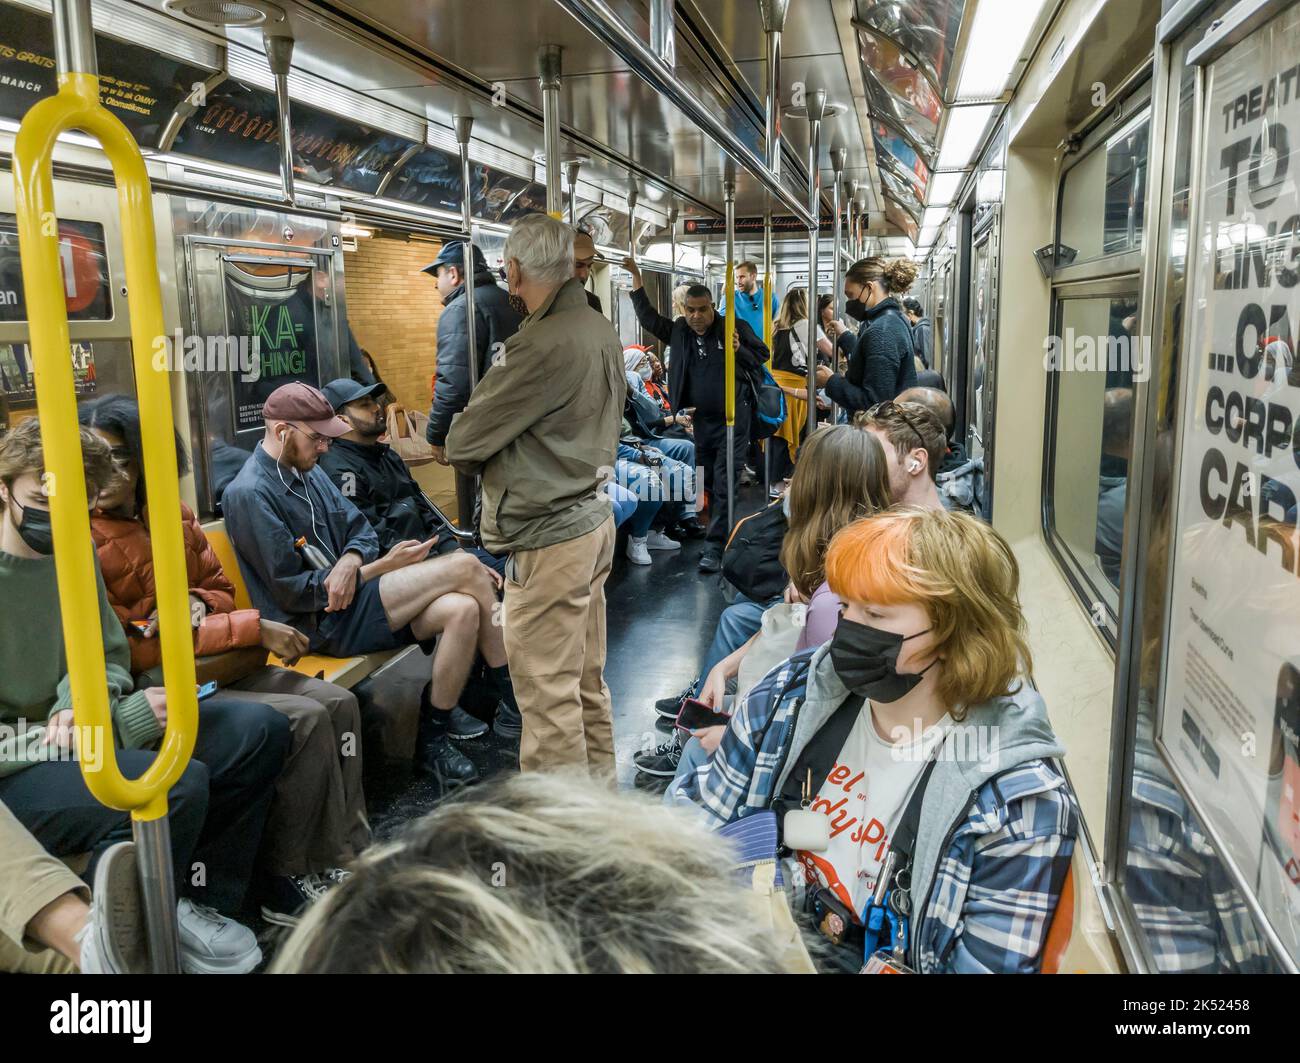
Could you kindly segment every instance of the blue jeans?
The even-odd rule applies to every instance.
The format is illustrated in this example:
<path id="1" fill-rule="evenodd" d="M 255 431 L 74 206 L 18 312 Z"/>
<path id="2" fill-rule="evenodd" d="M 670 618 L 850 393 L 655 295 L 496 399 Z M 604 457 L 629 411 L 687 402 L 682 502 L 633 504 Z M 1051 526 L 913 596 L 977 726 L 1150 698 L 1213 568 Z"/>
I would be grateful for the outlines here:
<path id="1" fill-rule="evenodd" d="M 696 455 L 694 442 L 688 439 L 670 438 L 664 438 L 652 441 L 649 445 L 660 451 L 667 457 L 677 462 L 683 463 L 693 470 L 696 465 L 695 459 Z"/>
<path id="2" fill-rule="evenodd" d="M 644 538 L 663 504 L 662 491 L 653 470 L 646 466 L 619 457 L 615 464 L 616 483 L 631 495 L 636 507 L 627 522 L 629 536 L 637 538 Z"/>
<path id="3" fill-rule="evenodd" d="M 737 596 L 736 601 L 725 609 L 719 619 L 715 633 L 701 668 L 700 674 L 691 695 L 698 696 L 704 680 L 712 669 L 723 659 L 739 648 L 761 629 L 762 613 L 777 600 L 764 605 L 753 601 L 742 594 Z"/>
<path id="4" fill-rule="evenodd" d="M 696 511 L 696 495 L 695 468 L 693 463 L 694 445 L 688 441 L 664 440 L 645 445 L 644 453 L 658 457 L 660 464 L 651 477 L 639 476 L 637 485 L 627 484 L 643 502 L 657 500 L 663 508 L 662 516 L 670 522 L 694 518 Z M 637 462 L 640 453 L 633 447 L 620 442 L 617 454 L 618 461 L 629 463 L 642 469 L 650 468 Z M 690 462 L 678 460 L 659 447 L 660 442 L 680 445 L 670 448 L 684 454 L 689 447 Z"/>
<path id="5" fill-rule="evenodd" d="M 605 484 L 604 491 L 610 499 L 613 509 L 616 529 L 630 518 L 636 510 L 638 503 L 636 495 L 619 483 L 611 481 Z"/>

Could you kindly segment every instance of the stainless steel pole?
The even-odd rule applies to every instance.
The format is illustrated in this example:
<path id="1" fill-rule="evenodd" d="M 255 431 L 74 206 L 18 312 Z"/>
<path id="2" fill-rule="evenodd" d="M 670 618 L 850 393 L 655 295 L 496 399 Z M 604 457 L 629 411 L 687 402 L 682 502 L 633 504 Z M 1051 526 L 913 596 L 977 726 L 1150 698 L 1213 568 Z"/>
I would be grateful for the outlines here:
<path id="1" fill-rule="evenodd" d="M 781 38 L 788 12 L 789 0 L 757 0 L 765 36 L 766 52 L 766 159 L 769 171 L 779 179 L 781 169 L 781 112 L 780 108 Z"/>
<path id="2" fill-rule="evenodd" d="M 635 211 L 639 198 L 639 193 L 635 186 L 630 189 L 627 199 L 629 232 L 628 236 L 629 244 L 629 256 L 635 264 L 637 255 L 636 250 Z"/>
<path id="3" fill-rule="evenodd" d="M 727 283 L 727 323 L 730 327 L 725 329 L 724 358 L 729 371 L 726 375 L 727 393 L 725 397 L 726 408 L 733 413 L 727 417 L 726 430 L 727 517 L 728 536 L 734 527 L 734 504 L 736 481 L 734 464 L 735 446 L 734 406 L 735 400 L 735 354 L 731 347 L 731 341 L 734 330 L 736 295 L 733 284 L 735 249 L 735 183 L 729 180 L 724 187 L 726 240 Z"/>
<path id="4" fill-rule="evenodd" d="M 553 218 L 563 218 L 563 208 L 561 188 L 560 125 L 561 48 L 555 45 L 542 45 L 538 52 L 539 80 L 543 98 L 544 137 L 546 156 L 546 188 L 547 210 Z"/>
<path id="5" fill-rule="evenodd" d="M 280 139 L 280 166 L 283 198 L 291 206 L 295 201 L 292 137 L 291 110 L 287 79 L 294 47 L 294 40 L 285 27 L 278 27 L 275 32 L 264 30 L 263 43 L 269 66 L 274 76 Z"/>
<path id="6" fill-rule="evenodd" d="M 826 109 L 826 92 L 819 89 L 809 94 L 807 114 L 810 125 L 809 164 L 809 211 L 815 221 L 809 230 L 809 277 L 808 288 L 810 301 L 815 300 L 818 278 L 820 230 L 820 191 L 821 187 L 820 156 L 821 125 Z M 808 318 L 807 367 L 807 432 L 810 437 L 817 427 L 816 384 L 816 315 L 810 311 Z"/>
<path id="7" fill-rule="evenodd" d="M 159 974 L 175 974 L 181 971 L 180 943 L 177 922 L 177 905 L 168 816 L 150 820 L 132 819 L 132 830 L 136 851 L 150 961 L 153 972 Z M 78 73 L 98 76 L 97 60 L 89 0 L 55 0 L 52 11 L 56 66 L 58 75 Z"/>
<path id="8" fill-rule="evenodd" d="M 843 269 L 841 254 L 842 227 L 841 206 L 841 186 L 842 176 L 848 153 L 842 146 L 832 150 L 830 157 L 834 176 L 833 181 L 833 276 L 831 293 L 832 303 L 832 317 L 836 316 L 834 312 L 837 307 L 842 287 Z M 831 340 L 831 368 L 833 373 L 838 370 L 838 346 L 836 340 Z M 839 422 L 839 412 L 837 404 L 832 400 L 830 414 L 831 425 Z M 819 300 L 810 303 L 810 314 L 815 314 L 820 325 L 820 313 L 816 308 Z"/>
<path id="9" fill-rule="evenodd" d="M 577 223 L 577 186 L 578 176 L 581 166 L 581 160 L 571 159 L 566 163 L 565 169 L 569 198 L 569 224 L 576 229 Z"/>
<path id="10" fill-rule="evenodd" d="M 460 157 L 462 186 L 462 225 L 465 235 L 462 266 L 466 320 L 467 365 L 471 394 L 479 379 L 479 365 L 476 337 L 476 325 L 473 244 L 472 233 L 472 208 L 473 192 L 469 151 L 474 120 L 472 116 L 456 114 L 453 119 Z M 479 484 L 478 477 L 457 473 L 458 520 L 460 528 L 473 531 L 475 507 Z"/>
<path id="11" fill-rule="evenodd" d="M 675 286 L 675 272 L 677 264 L 676 224 L 679 216 L 679 212 L 676 206 L 669 207 L 668 220 L 670 249 L 669 278 L 670 298 L 671 291 Z"/>
<path id="12" fill-rule="evenodd" d="M 765 276 L 764 299 L 764 342 L 771 353 L 773 341 L 773 324 L 771 314 L 771 291 L 773 290 L 775 273 L 773 261 L 774 256 L 772 222 L 772 213 L 770 209 L 764 213 L 764 260 Z M 770 436 L 763 441 L 765 498 L 771 496 L 771 448 L 774 437 Z"/>
<path id="13" fill-rule="evenodd" d="M 675 69 L 674 0 L 650 0 L 650 34 L 652 47 L 657 57 L 670 69 Z"/>

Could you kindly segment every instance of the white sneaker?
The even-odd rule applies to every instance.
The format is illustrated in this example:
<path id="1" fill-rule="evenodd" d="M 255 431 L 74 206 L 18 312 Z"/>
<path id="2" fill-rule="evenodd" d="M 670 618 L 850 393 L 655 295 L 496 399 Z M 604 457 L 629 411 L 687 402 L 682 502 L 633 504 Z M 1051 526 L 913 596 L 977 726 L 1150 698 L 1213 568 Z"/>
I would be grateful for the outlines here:
<path id="1" fill-rule="evenodd" d="M 681 549 L 681 543 L 670 538 L 660 530 L 654 529 L 649 531 L 646 542 L 648 550 L 669 551 L 676 551 Z"/>
<path id="2" fill-rule="evenodd" d="M 641 565 L 650 565 L 652 561 L 647 546 L 647 538 L 629 536 L 626 553 L 627 558 L 634 564 Z"/>
<path id="3" fill-rule="evenodd" d="M 250 929 L 223 916 L 213 909 L 183 898 L 177 906 L 183 971 L 188 974 L 239 974 L 252 972 L 262 960 L 262 954 L 255 935 Z"/>
<path id="4" fill-rule="evenodd" d="M 134 843 L 120 842 L 107 849 L 97 863 L 93 884 L 89 916 L 85 925 L 74 937 L 80 948 L 79 967 L 83 974 L 101 974 L 148 973 L 150 969 L 145 936 L 143 908 Z"/>

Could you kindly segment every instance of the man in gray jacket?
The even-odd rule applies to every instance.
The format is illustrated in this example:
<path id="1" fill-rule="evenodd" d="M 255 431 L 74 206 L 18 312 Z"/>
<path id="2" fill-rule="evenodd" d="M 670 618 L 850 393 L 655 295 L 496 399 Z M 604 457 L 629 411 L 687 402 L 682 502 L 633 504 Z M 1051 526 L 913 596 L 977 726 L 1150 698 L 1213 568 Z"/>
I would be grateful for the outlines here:
<path id="1" fill-rule="evenodd" d="M 509 287 L 523 299 L 530 313 L 453 423 L 446 442 L 447 457 L 460 473 L 482 476 L 481 536 L 488 551 L 511 554 L 506 567 L 504 637 L 514 689 L 523 720 L 519 765 L 524 772 L 581 764 L 596 774 L 614 774 L 612 706 L 603 675 L 606 642 L 604 586 L 611 567 L 615 532 L 611 507 L 602 487 L 613 469 L 626 387 L 621 343 L 611 324 L 588 305 L 581 283 L 574 277 L 574 229 L 545 215 L 530 215 L 514 225 L 504 250 Z"/>
<path id="2" fill-rule="evenodd" d="M 426 434 L 437 461 L 446 466 L 445 443 L 452 418 L 467 406 L 471 390 L 467 353 L 468 345 L 466 302 L 464 294 L 464 241 L 449 241 L 443 245 L 437 259 L 423 270 L 435 277 L 444 302 L 436 332 L 436 383 Z M 498 285 L 480 250 L 474 245 L 475 342 L 478 353 L 478 379 L 482 379 L 492 364 L 492 357 L 517 330 L 524 316 L 513 305 L 508 293 Z"/>

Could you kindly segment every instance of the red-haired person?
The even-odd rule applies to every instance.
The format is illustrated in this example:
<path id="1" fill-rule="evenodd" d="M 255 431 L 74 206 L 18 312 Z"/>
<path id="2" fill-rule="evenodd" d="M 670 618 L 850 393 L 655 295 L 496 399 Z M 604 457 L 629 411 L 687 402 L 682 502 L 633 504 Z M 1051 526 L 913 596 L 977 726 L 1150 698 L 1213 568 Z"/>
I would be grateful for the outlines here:
<path id="1" fill-rule="evenodd" d="M 798 653 L 766 676 L 739 705 L 712 760 L 678 787 L 718 826 L 770 810 L 809 846 L 793 853 L 793 880 L 805 886 L 796 905 L 838 946 L 828 953 L 831 968 L 858 970 L 878 950 L 898 945 L 897 961 L 918 972 L 1035 972 L 1070 862 L 1078 829 L 1078 810 L 1054 758 L 1063 755 L 1042 700 L 1027 682 L 1031 664 L 1018 597 L 1018 567 L 1009 547 L 991 528 L 967 514 L 903 509 L 859 520 L 835 534 L 826 556 L 826 578 L 845 610 L 828 644 Z M 787 818 L 803 804 L 821 819 Z"/>

